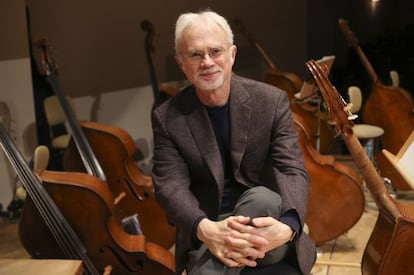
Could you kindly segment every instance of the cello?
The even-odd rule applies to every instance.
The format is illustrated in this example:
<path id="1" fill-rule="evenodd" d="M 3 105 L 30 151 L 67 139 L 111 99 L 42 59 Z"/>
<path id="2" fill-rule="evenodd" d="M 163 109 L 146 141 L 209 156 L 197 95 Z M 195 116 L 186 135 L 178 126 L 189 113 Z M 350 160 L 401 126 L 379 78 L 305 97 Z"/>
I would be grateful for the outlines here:
<path id="1" fill-rule="evenodd" d="M 394 154 L 398 152 L 406 140 L 414 129 L 414 102 L 410 93 L 406 90 L 397 86 L 386 86 L 381 81 L 359 45 L 358 39 L 350 29 L 347 21 L 343 19 L 339 19 L 339 26 L 346 38 L 348 42 L 357 52 L 372 81 L 373 85 L 372 89 L 363 109 L 363 118 L 364 122 L 379 126 L 384 129 L 384 133 L 382 141 L 382 147 Z M 411 190 L 411 188 L 389 161 L 382 155 L 382 154 L 378 154 L 377 159 L 378 166 L 382 176 L 389 178 L 394 188 L 401 190 Z"/>
<path id="2" fill-rule="evenodd" d="M 241 19 L 235 19 L 234 22 L 237 28 L 246 38 L 249 42 L 255 46 L 267 65 L 268 69 L 264 78 L 264 82 L 275 86 L 287 92 L 291 101 L 291 107 L 292 111 L 303 117 L 309 127 L 309 133 L 317 150 L 323 153 L 328 152 L 334 139 L 332 132 L 327 123 L 319 123 L 322 121 L 326 121 L 326 117 L 324 113 L 321 112 L 319 106 L 316 107 L 308 102 L 302 102 L 295 97 L 301 90 L 304 84 L 300 77 L 293 73 L 288 72 L 284 72 L 277 68 L 263 48 L 247 30 Z"/>
<path id="3" fill-rule="evenodd" d="M 308 127 L 305 120 L 297 114 L 293 113 L 294 126 L 298 134 L 299 140 L 305 160 L 305 167 L 309 173 L 310 177 L 310 186 L 309 190 L 306 223 L 309 228 L 309 234 L 311 238 L 317 245 L 327 241 L 332 240 L 346 232 L 356 224 L 362 215 L 365 204 L 362 181 L 354 169 L 344 164 L 336 162 L 333 156 L 319 154 L 312 144 Z"/>
<path id="4" fill-rule="evenodd" d="M 28 194 L 24 204 L 19 226 L 19 236 L 24 247 L 33 258 L 46 259 L 78 259 L 82 261 L 84 274 L 112 274 L 116 275 L 137 274 L 157 275 L 161 274 L 170 275 L 175 274 L 174 257 L 168 250 L 150 242 L 142 235 L 130 235 L 125 232 L 113 215 L 114 199 L 106 184 L 96 177 L 81 173 L 57 172 L 43 170 L 34 173 L 26 162 L 23 156 L 12 141 L 2 123 L 0 123 L 0 145 L 19 177 Z"/>
<path id="5" fill-rule="evenodd" d="M 109 146 L 110 142 L 104 140 L 107 136 L 102 126 L 99 132 L 102 136 L 101 143 L 96 143 L 92 146 L 79 124 L 67 99 L 55 77 L 56 67 L 48 45 L 45 38 L 37 42 L 41 48 L 43 70 L 46 72 L 46 79 L 50 84 L 56 95 L 64 112 L 71 130 L 71 139 L 67 148 L 64 154 L 64 169 L 68 171 L 85 171 L 89 174 L 97 177 L 107 183 L 117 200 L 115 207 L 117 216 L 121 220 L 125 228 L 129 233 L 138 234 L 144 234 L 149 240 L 166 248 L 170 248 L 175 241 L 175 228 L 168 224 L 165 212 L 161 208 L 156 202 L 150 180 L 142 175 L 138 169 L 131 172 L 133 166 L 128 159 L 124 159 L 118 162 L 113 162 L 111 166 L 102 167 L 100 162 L 109 157 L 103 154 L 99 160 L 94 151 L 98 148 L 103 148 L 103 150 L 110 150 Z M 123 148 L 119 146 L 112 148 L 111 154 L 127 157 Z M 129 169 L 124 169 L 126 165 Z M 146 212 L 151 213 L 149 216 Z"/>
<path id="6" fill-rule="evenodd" d="M 364 251 L 362 261 L 362 274 L 390 275 L 405 274 L 414 274 L 414 266 L 412 262 L 412 257 L 414 250 L 414 205 L 401 202 L 392 198 L 382 181 L 381 177 L 376 170 L 358 139 L 353 133 L 352 129 L 353 123 L 350 118 L 352 114 L 335 88 L 330 82 L 321 66 L 319 66 L 312 60 L 305 63 L 316 81 L 320 89 L 332 120 L 334 123 L 336 131 L 341 134 L 347 147 L 349 150 L 379 210 L 379 214 L 375 225 Z"/>

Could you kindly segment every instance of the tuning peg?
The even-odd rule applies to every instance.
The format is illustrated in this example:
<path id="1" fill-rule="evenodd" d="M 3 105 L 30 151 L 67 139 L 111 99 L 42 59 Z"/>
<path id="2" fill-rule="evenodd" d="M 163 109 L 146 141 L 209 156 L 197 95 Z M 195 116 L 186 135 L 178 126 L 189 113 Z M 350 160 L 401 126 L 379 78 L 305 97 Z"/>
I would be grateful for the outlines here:
<path id="1" fill-rule="evenodd" d="M 351 110 L 352 110 L 353 105 L 352 103 L 348 103 L 344 106 L 343 110 L 347 113 L 348 113 L 348 120 L 354 120 L 359 117 L 358 116 L 357 114 L 352 114 Z"/>
<path id="2" fill-rule="evenodd" d="M 346 112 L 350 112 L 352 110 L 353 104 L 352 103 L 348 103 L 344 106 L 343 110 Z"/>
<path id="3" fill-rule="evenodd" d="M 348 115 L 348 120 L 354 120 L 359 117 L 357 116 L 359 115 L 354 114 L 350 114 L 352 115 Z"/>

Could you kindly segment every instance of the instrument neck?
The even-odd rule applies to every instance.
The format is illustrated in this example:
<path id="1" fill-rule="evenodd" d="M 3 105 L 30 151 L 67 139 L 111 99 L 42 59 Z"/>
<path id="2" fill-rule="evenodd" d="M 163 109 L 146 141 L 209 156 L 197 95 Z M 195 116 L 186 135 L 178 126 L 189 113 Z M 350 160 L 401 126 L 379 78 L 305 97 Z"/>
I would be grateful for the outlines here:
<path id="1" fill-rule="evenodd" d="M 381 196 L 388 193 L 387 189 L 382 180 L 371 161 L 368 157 L 365 151 L 357 137 L 353 134 L 344 134 L 344 141 L 352 156 L 355 163 L 361 174 L 377 205 L 379 205 L 379 201 Z"/>
<path id="2" fill-rule="evenodd" d="M 160 102 L 160 93 L 158 85 L 158 81 L 155 70 L 155 67 L 152 60 L 151 53 L 149 49 L 146 49 L 146 57 L 149 68 L 151 82 L 155 103 L 157 106 Z"/>
<path id="3" fill-rule="evenodd" d="M 57 97 L 64 112 L 72 133 L 72 137 L 75 143 L 83 163 L 88 174 L 99 177 L 102 181 L 106 181 L 106 177 L 101 166 L 81 128 L 72 108 L 68 102 L 59 83 L 55 80 L 54 74 L 50 74 L 45 77 L 53 89 Z"/>
<path id="4" fill-rule="evenodd" d="M 269 69 L 277 71 L 278 70 L 274 63 L 272 62 L 270 58 L 259 43 L 257 42 L 254 43 L 254 44 L 265 61 L 266 64 Z"/>
<path id="5" fill-rule="evenodd" d="M 373 83 L 376 83 L 378 80 L 378 76 L 368 59 L 365 54 L 362 50 L 360 46 L 358 46 L 357 45 L 356 50 L 361 60 L 369 75 Z"/>

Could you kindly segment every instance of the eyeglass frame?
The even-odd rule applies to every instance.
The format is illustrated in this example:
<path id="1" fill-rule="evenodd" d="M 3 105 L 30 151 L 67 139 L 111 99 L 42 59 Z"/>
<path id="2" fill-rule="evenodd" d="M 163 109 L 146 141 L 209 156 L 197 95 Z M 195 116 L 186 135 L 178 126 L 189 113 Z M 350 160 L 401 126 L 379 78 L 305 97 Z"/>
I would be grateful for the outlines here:
<path id="1" fill-rule="evenodd" d="M 211 60 L 216 61 L 225 55 L 224 54 L 234 45 L 230 45 L 230 46 L 226 48 L 221 46 L 217 47 L 212 47 L 208 49 L 208 52 L 201 51 L 197 50 L 194 50 L 188 53 L 180 53 L 180 55 L 184 57 L 190 64 L 194 65 L 198 65 L 202 63 L 205 59 L 207 54 Z"/>

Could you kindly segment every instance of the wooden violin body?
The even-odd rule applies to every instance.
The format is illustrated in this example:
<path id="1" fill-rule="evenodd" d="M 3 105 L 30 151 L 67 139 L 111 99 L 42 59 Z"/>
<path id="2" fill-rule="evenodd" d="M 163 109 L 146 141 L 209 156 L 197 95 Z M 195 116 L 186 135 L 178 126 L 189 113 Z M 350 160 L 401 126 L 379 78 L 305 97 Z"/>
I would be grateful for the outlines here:
<path id="1" fill-rule="evenodd" d="M 349 120 L 349 114 L 345 112 L 344 105 L 338 94 L 339 94 L 323 73 L 322 69 L 316 65 L 314 61 L 310 61 L 306 64 L 314 76 L 322 93 L 337 131 L 342 134 L 344 141 L 352 156 L 379 210 L 377 221 L 366 246 L 362 260 L 362 274 L 386 275 L 393 274 L 414 274 L 414 266 L 412 260 L 412 256 L 414 252 L 414 205 L 400 202 L 391 197 L 383 182 L 359 141 L 352 131 L 353 122 Z"/>
<path id="2" fill-rule="evenodd" d="M 147 239 L 166 248 L 170 248 L 175 243 L 175 227 L 169 225 L 164 211 L 155 200 L 153 187 L 151 178 L 143 174 L 139 169 L 133 158 L 137 150 L 134 142 L 127 132 L 117 127 L 88 121 L 80 121 L 80 125 L 106 176 L 108 185 L 113 194 L 118 195 L 122 193 L 127 193 L 118 203 L 119 208 L 127 215 L 138 214 L 138 218 L 143 232 Z M 66 171 L 85 171 L 74 143 L 71 140 L 64 156 L 64 166 Z"/>
<path id="3" fill-rule="evenodd" d="M 105 269 L 110 267 L 112 275 L 139 274 L 157 275 L 162 274 L 175 274 L 174 257 L 169 251 L 162 247 L 150 242 L 142 235 L 129 235 L 123 230 L 121 225 L 114 217 L 113 208 L 114 199 L 106 184 L 97 178 L 84 173 L 62 172 L 42 171 L 39 175 L 47 191 L 69 223 L 74 229 L 86 248 L 86 253 L 100 274 L 103 274 Z M 66 258 L 64 253 L 56 242 L 47 224 L 43 219 L 29 196 L 25 202 L 19 227 L 19 234 L 23 245 L 33 258 L 47 259 Z"/>
<path id="4" fill-rule="evenodd" d="M 398 152 L 406 140 L 414 129 L 414 102 L 410 93 L 401 87 L 389 86 L 382 84 L 365 54 L 362 50 L 356 37 L 349 27 L 347 21 L 339 18 L 339 25 L 345 36 L 349 44 L 354 47 L 369 75 L 372 80 L 373 84 L 370 94 L 363 108 L 363 118 L 364 122 L 378 126 L 384 129 L 384 134 L 382 140 L 382 147 L 394 154 Z M 382 176 L 389 178 L 392 184 L 396 189 L 403 190 L 410 190 L 411 188 L 407 182 L 403 179 L 385 157 L 378 155 L 377 163 Z"/>
<path id="5" fill-rule="evenodd" d="M 305 161 L 305 166 L 310 176 L 310 186 L 308 198 L 308 202 L 306 222 L 309 228 L 309 236 L 318 244 L 334 239 L 349 230 L 361 217 L 365 206 L 365 202 L 362 185 L 362 180 L 352 168 L 344 164 L 336 162 L 333 156 L 319 154 L 312 146 L 305 119 L 294 113 L 294 124 L 299 136 L 299 142 L 301 145 Z"/>

